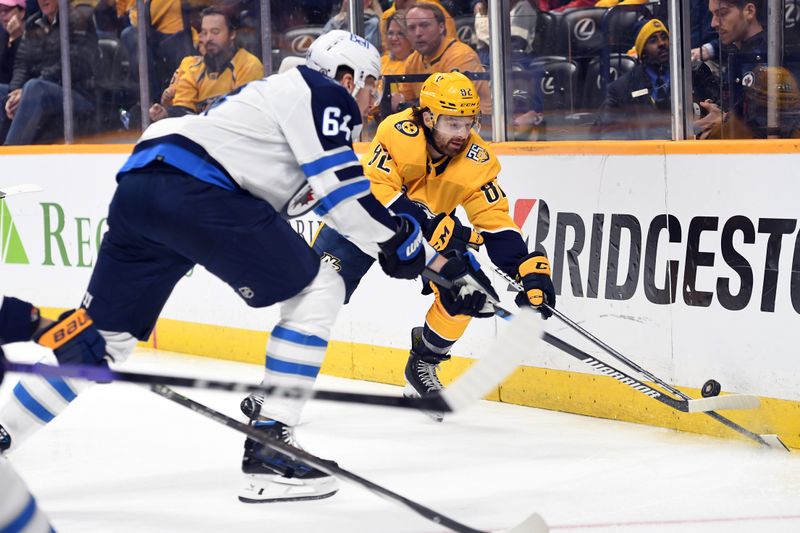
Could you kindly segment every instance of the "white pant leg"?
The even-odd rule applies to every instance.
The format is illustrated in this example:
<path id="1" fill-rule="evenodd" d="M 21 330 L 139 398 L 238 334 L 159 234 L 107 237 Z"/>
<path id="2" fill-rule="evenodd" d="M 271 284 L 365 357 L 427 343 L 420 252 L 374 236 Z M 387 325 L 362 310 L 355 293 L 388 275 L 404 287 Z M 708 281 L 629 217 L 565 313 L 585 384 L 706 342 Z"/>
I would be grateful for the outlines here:
<path id="1" fill-rule="evenodd" d="M 37 431 L 53 420 L 57 416 L 83 391 L 93 383 L 88 381 L 55 377 L 49 378 L 33 375 L 26 375 L 16 385 L 9 400 L 0 407 L 0 423 L 11 436 L 11 450 L 15 449 Z M 135 347 L 136 341 L 130 334 L 100 331 L 106 342 L 106 352 L 117 362 L 125 361 Z M 51 363 L 54 359 L 51 355 L 39 363 Z"/>
<path id="2" fill-rule="evenodd" d="M 53 531 L 46 516 L 38 507 L 35 501 L 22 480 L 17 474 L 8 460 L 0 456 L 0 502 L 0 531 L 10 531 L 22 533 L 47 533 Z"/>
<path id="3" fill-rule="evenodd" d="M 266 350 L 266 365 L 263 385 L 298 388 L 310 395 L 326 352 L 330 331 L 343 304 L 345 292 L 343 280 L 333 268 L 323 262 L 317 275 L 302 292 L 281 304 L 281 319 L 272 331 Z M 261 410 L 261 415 L 292 426 L 297 424 L 308 396 L 299 399 L 267 398 Z"/>

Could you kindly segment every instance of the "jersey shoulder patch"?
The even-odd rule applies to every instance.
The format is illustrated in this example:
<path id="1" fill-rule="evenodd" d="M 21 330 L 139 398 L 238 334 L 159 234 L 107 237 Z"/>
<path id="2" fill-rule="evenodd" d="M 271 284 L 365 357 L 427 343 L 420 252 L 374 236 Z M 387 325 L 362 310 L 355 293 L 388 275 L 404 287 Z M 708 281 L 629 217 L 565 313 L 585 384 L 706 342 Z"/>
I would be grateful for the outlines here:
<path id="1" fill-rule="evenodd" d="M 485 164 L 490 160 L 490 156 L 487 149 L 483 147 L 476 143 L 471 143 L 466 150 L 465 157 L 479 164 Z"/>

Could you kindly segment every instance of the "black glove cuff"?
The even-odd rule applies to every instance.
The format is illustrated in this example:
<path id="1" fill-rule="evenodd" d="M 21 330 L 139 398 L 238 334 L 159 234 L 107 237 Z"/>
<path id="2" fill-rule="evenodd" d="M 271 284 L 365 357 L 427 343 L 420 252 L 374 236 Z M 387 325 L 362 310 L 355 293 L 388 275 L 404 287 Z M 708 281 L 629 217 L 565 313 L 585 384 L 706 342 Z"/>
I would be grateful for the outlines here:
<path id="1" fill-rule="evenodd" d="M 11 297 L 5 297 L 0 308 L 0 340 L 3 343 L 20 342 L 29 341 L 38 328 L 40 321 L 40 317 L 39 310 L 30 303 Z"/>

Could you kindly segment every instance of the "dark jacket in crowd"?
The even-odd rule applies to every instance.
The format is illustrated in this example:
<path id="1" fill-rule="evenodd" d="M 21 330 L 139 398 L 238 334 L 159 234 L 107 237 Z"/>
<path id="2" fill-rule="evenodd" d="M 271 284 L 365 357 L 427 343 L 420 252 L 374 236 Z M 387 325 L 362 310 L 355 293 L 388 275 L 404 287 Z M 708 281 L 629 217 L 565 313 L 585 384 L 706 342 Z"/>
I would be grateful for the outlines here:
<path id="1" fill-rule="evenodd" d="M 732 45 L 723 48 L 721 60 L 722 74 L 722 98 L 721 107 L 723 112 L 732 111 L 741 115 L 743 111 L 744 89 L 751 81 L 752 73 L 756 67 L 767 63 L 767 56 L 768 44 L 766 31 L 763 31 L 742 42 L 740 49 Z"/>
<path id="2" fill-rule="evenodd" d="M 597 126 L 598 126 L 601 139 L 629 140 L 658 139 L 671 139 L 671 124 L 670 101 L 668 93 L 659 102 L 654 99 L 652 88 L 652 81 L 645 71 L 644 64 L 638 63 L 633 69 L 608 85 L 608 94 L 601 108 Z"/>
<path id="3" fill-rule="evenodd" d="M 638 63 L 633 69 L 610 84 L 608 88 L 608 95 L 601 107 L 596 127 L 601 139 L 630 140 L 671 139 L 671 101 L 669 91 L 664 92 L 660 99 L 656 100 L 653 93 L 653 82 L 646 72 L 643 63 Z M 702 64 L 692 71 L 692 76 L 695 102 L 710 100 L 717 102 L 719 98 L 719 82 L 706 65 Z"/>
<path id="4" fill-rule="evenodd" d="M 62 81 L 61 52 L 59 29 L 60 12 L 52 25 L 43 14 L 39 13 L 26 20 L 25 32 L 18 49 L 9 90 L 21 89 L 28 80 L 39 78 L 61 85 Z M 99 57 L 99 51 L 94 24 L 90 17 L 80 17 L 70 13 L 70 53 L 72 88 L 87 98 L 93 98 L 94 90 L 94 80 L 93 69 Z"/>
<path id="5" fill-rule="evenodd" d="M 9 84 L 12 77 L 15 59 L 21 40 L 21 39 L 15 40 L 9 48 L 8 43 L 9 35 L 0 27 L 0 84 Z"/>

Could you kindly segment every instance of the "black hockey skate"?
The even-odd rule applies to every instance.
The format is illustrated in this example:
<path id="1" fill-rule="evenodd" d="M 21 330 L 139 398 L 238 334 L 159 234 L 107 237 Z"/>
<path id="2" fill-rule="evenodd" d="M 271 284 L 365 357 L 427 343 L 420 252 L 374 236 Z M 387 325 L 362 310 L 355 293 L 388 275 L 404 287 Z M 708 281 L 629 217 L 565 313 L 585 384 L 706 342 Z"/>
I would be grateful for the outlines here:
<path id="1" fill-rule="evenodd" d="M 248 438 L 245 442 L 242 470 L 246 475 L 246 483 L 239 495 L 239 500 L 248 503 L 263 503 L 310 500 L 326 498 L 335 494 L 338 490 L 338 482 L 334 477 Z M 259 416 L 260 407 L 263 403 L 263 397 L 252 393 L 242 404 L 242 410 L 251 420 L 251 426 L 260 430 L 268 437 L 302 450 L 294 438 L 293 428 L 275 420 L 264 419 Z"/>
<path id="2" fill-rule="evenodd" d="M 410 354 L 405 370 L 406 385 L 403 392 L 404 396 L 409 398 L 418 397 L 427 397 L 441 392 L 444 388 L 439 379 L 437 373 L 440 362 L 449 359 L 449 355 L 438 354 L 428 349 L 424 344 L 422 337 L 424 327 L 413 327 L 412 332 L 412 340 Z M 443 421 L 444 411 L 423 411 L 437 422 Z"/>
<path id="3" fill-rule="evenodd" d="M 1 424 L 0 426 L 0 454 L 4 453 L 4 452 L 10 448 L 11 444 L 11 437 L 9 433 L 5 429 Z"/>

